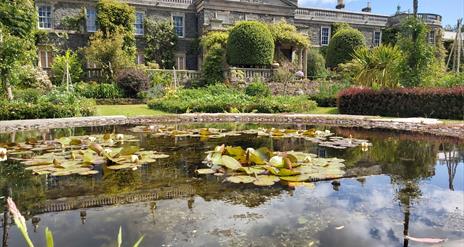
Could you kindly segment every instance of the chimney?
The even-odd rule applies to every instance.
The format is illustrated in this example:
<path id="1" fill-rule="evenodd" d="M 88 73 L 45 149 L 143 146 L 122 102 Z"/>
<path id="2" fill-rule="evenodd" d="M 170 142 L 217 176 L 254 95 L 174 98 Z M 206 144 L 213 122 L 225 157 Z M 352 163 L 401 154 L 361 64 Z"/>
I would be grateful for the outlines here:
<path id="1" fill-rule="evenodd" d="M 368 13 L 372 12 L 371 3 L 369 0 L 367 3 L 367 7 L 363 8 L 362 11 L 363 12 L 370 12 Z"/>
<path id="2" fill-rule="evenodd" d="M 337 3 L 336 9 L 340 9 L 340 10 L 345 8 L 345 5 L 344 0 L 338 0 L 338 5 Z"/>

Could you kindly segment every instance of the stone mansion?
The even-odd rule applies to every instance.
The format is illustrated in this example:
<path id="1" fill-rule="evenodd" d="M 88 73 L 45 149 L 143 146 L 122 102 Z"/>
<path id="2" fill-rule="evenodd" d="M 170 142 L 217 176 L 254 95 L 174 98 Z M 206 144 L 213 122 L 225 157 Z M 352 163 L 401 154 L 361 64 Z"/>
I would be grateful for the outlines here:
<path id="1" fill-rule="evenodd" d="M 297 0 L 123 0 L 136 8 L 136 22 L 134 23 L 136 32 L 138 53 L 137 62 L 143 64 L 143 52 L 144 18 L 171 20 L 179 39 L 176 55 L 176 68 L 182 70 L 198 70 L 201 64 L 202 56 L 196 47 L 198 38 L 205 32 L 224 29 L 238 21 L 247 20 L 259 20 L 267 22 L 273 22 L 284 20 L 295 25 L 300 32 L 308 35 L 313 46 L 318 47 L 327 46 L 330 41 L 332 24 L 344 22 L 358 29 L 365 35 L 368 46 L 378 46 L 382 41 L 382 30 L 390 26 L 398 24 L 400 19 L 408 14 L 399 12 L 391 16 L 373 14 L 369 2 L 366 7 L 358 12 L 346 11 L 344 1 L 338 0 L 338 5 L 333 9 L 308 8 L 300 7 Z M 95 32 L 98 28 L 96 21 L 96 5 L 98 0 L 35 0 L 38 16 L 38 28 L 50 32 L 68 32 L 67 47 L 74 49 L 85 46 L 91 33 Z M 66 17 L 79 15 L 85 7 L 85 30 L 80 32 L 64 30 L 61 21 Z M 441 29 L 441 16 L 433 14 L 419 14 L 432 29 L 429 35 L 429 42 L 435 42 L 435 30 Z M 53 52 L 44 47 L 50 47 L 45 44 L 39 47 L 39 65 L 45 69 L 49 68 L 53 60 Z"/>

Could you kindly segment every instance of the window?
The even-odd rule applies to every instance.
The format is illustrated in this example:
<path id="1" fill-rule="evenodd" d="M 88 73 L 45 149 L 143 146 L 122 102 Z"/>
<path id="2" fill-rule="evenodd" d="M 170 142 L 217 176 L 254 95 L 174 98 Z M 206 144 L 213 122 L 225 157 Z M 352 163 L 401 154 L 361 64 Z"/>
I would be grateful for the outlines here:
<path id="1" fill-rule="evenodd" d="M 49 5 L 42 5 L 38 7 L 38 24 L 40 29 L 51 29 L 52 27 L 52 7 Z"/>
<path id="2" fill-rule="evenodd" d="M 428 34 L 428 42 L 431 44 L 435 44 L 435 31 L 430 31 Z"/>
<path id="3" fill-rule="evenodd" d="M 331 29 L 330 27 L 321 27 L 321 46 L 328 46 L 330 41 L 330 37 Z"/>
<path id="4" fill-rule="evenodd" d="M 144 35 L 144 13 L 142 12 L 138 12 L 136 13 L 135 30 L 135 34 L 138 35 Z"/>
<path id="5" fill-rule="evenodd" d="M 53 52 L 45 49 L 39 49 L 39 66 L 42 68 L 51 68 L 51 66 L 53 62 Z"/>
<path id="6" fill-rule="evenodd" d="M 179 70 L 185 70 L 186 65 L 186 61 L 185 56 L 184 54 L 176 54 L 175 59 L 176 63 L 176 67 L 175 68 Z"/>
<path id="7" fill-rule="evenodd" d="M 144 64 L 144 54 L 143 52 L 139 52 L 138 51 L 137 56 L 136 64 Z"/>
<path id="8" fill-rule="evenodd" d="M 174 29 L 178 37 L 184 37 L 184 16 L 173 16 L 172 19 L 173 19 L 173 23 Z"/>
<path id="9" fill-rule="evenodd" d="M 381 42 L 381 38 L 382 34 L 381 31 L 374 31 L 373 38 L 373 45 L 376 46 L 380 46 Z"/>
<path id="10" fill-rule="evenodd" d="M 96 25 L 96 9 L 93 7 L 89 7 L 91 8 L 87 8 L 86 24 L 87 32 L 95 32 L 97 28 Z"/>

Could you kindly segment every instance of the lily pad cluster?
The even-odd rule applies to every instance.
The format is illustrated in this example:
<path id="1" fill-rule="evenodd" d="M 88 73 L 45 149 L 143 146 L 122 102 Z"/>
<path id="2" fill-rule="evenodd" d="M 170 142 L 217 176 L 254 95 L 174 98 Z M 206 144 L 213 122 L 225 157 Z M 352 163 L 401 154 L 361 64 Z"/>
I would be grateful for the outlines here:
<path id="1" fill-rule="evenodd" d="M 366 151 L 368 147 L 373 145 L 366 140 L 356 139 L 351 137 L 347 138 L 336 136 L 329 130 L 324 130 L 324 131 L 313 129 L 306 130 L 284 129 L 277 129 L 273 128 L 269 129 L 264 129 L 263 128 L 256 130 L 250 130 L 246 132 L 252 134 L 256 133 L 259 136 L 269 136 L 273 138 L 302 138 L 306 140 L 311 142 L 316 143 L 320 146 L 332 148 L 337 149 L 341 149 L 352 148 L 360 146 Z"/>
<path id="2" fill-rule="evenodd" d="M 139 141 L 134 137 L 129 135 L 117 134 L 105 134 L 103 135 L 65 137 L 49 141 L 39 141 L 35 139 L 30 139 L 23 143 L 18 143 L 7 145 L 10 150 L 9 154 L 12 155 L 14 160 L 18 160 L 25 165 L 27 170 L 31 170 L 36 174 L 42 175 L 47 174 L 54 176 L 64 176 L 76 174 L 81 175 L 92 175 L 100 173 L 95 169 L 99 166 L 112 170 L 127 169 L 131 169 L 135 170 L 143 164 L 152 163 L 158 159 L 170 157 L 169 156 L 155 151 L 144 151 L 130 143 Z"/>
<path id="3" fill-rule="evenodd" d="M 132 132 L 141 133 L 150 133 L 154 136 L 161 136 L 184 137 L 189 137 L 212 138 L 222 138 L 228 136 L 240 136 L 241 134 L 240 132 L 232 131 L 226 131 L 225 129 L 207 128 L 193 129 L 179 130 L 172 126 L 156 125 L 152 125 L 148 126 L 137 126 L 131 129 Z"/>
<path id="4" fill-rule="evenodd" d="M 252 183 L 257 186 L 271 186 L 279 182 L 290 187 L 301 186 L 311 187 L 313 186 L 310 182 L 340 178 L 344 176 L 345 172 L 343 169 L 345 167 L 343 159 L 333 158 L 319 158 L 314 154 L 293 151 L 289 152 L 274 152 L 265 147 L 257 149 L 228 146 L 223 145 L 215 148 L 214 151 L 209 152 L 204 162 L 209 167 L 196 170 L 196 173 L 201 175 L 212 174 L 219 176 L 225 176 L 225 181 L 233 183 L 242 183 L 247 184 Z"/>

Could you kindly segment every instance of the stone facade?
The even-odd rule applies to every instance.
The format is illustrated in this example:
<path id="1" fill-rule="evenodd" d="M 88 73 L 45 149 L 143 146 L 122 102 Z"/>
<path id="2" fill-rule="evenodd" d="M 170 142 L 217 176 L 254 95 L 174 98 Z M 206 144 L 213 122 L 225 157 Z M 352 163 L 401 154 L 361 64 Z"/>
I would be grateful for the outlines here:
<path id="1" fill-rule="evenodd" d="M 142 14 L 144 18 L 172 20 L 173 16 L 181 16 L 184 35 L 180 37 L 177 49 L 177 64 L 181 69 L 198 70 L 201 62 L 201 52 L 198 48 L 198 40 L 204 32 L 225 29 L 238 21 L 249 20 L 259 20 L 267 22 L 273 22 L 284 20 L 297 26 L 300 32 L 308 35 L 313 46 L 318 47 L 325 46 L 322 35 L 328 30 L 330 34 L 332 24 L 344 22 L 360 30 L 366 37 L 367 44 L 371 46 L 379 45 L 375 38 L 380 39 L 382 30 L 388 26 L 395 25 L 406 15 L 400 13 L 393 16 L 378 15 L 367 12 L 354 12 L 341 9 L 298 8 L 298 0 L 123 0 L 136 8 L 137 12 Z M 63 30 L 62 20 L 66 17 L 78 16 L 83 10 L 87 10 L 87 20 L 89 13 L 88 9 L 95 9 L 98 0 L 35 0 L 37 10 L 46 16 L 49 11 L 51 16 L 45 19 L 46 23 L 50 22 L 50 28 L 45 28 L 39 24 L 39 28 L 53 32 L 65 31 L 69 33 L 67 48 L 75 49 L 85 46 L 91 33 L 87 26 L 75 31 Z M 423 19 L 434 29 L 441 28 L 441 17 L 433 14 L 422 14 Z M 144 48 L 142 36 L 137 36 L 137 44 L 140 55 Z M 50 64 L 41 62 L 41 64 Z M 49 56 L 48 52 L 45 56 Z"/>

